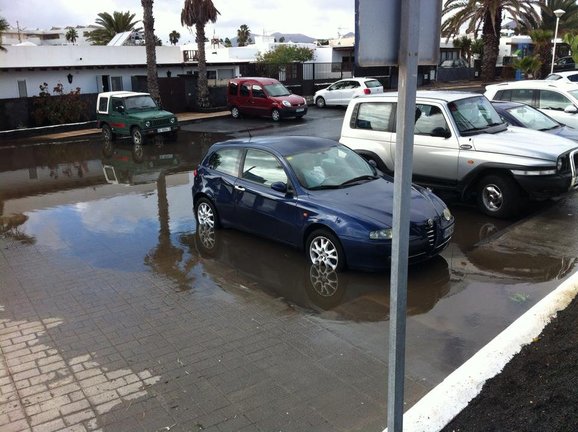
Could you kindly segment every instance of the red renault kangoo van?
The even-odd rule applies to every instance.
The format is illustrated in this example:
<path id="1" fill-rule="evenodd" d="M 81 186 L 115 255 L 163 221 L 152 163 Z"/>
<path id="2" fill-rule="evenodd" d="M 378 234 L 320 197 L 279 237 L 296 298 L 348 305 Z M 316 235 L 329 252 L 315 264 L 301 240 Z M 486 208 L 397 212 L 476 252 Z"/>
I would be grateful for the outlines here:
<path id="1" fill-rule="evenodd" d="M 274 121 L 278 121 L 282 118 L 291 117 L 301 118 L 306 114 L 308 109 L 306 100 L 300 96 L 292 94 L 285 86 L 275 79 L 258 77 L 245 77 L 230 80 L 228 86 L 228 106 L 234 119 L 238 118 L 241 114 L 271 117 Z"/>

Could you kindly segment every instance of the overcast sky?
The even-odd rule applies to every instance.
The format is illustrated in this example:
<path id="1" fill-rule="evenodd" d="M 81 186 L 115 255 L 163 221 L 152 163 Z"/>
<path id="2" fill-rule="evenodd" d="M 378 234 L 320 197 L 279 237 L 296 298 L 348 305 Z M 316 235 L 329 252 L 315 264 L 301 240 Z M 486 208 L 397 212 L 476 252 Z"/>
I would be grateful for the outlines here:
<path id="1" fill-rule="evenodd" d="M 217 22 L 206 25 L 206 34 L 208 38 L 214 34 L 220 38 L 235 38 L 237 29 L 243 24 L 247 25 L 253 34 L 290 33 L 301 33 L 316 38 L 337 38 L 339 33 L 344 34 L 354 31 L 354 0 L 289 0 L 281 1 L 247 0 L 213 0 L 213 3 L 220 13 Z M 55 26 L 59 27 L 94 24 L 98 13 L 107 12 L 111 14 L 115 11 L 135 13 L 137 18 L 142 20 L 141 0 L 0 0 L 0 16 L 5 18 L 11 26 L 16 27 L 17 21 L 21 29 L 48 29 Z M 155 32 L 162 40 L 164 44 L 168 44 L 168 35 L 172 30 L 176 30 L 182 35 L 179 43 L 194 42 L 194 36 L 185 28 L 180 26 L 180 13 L 185 0 L 155 0 L 153 8 L 155 19 Z"/>

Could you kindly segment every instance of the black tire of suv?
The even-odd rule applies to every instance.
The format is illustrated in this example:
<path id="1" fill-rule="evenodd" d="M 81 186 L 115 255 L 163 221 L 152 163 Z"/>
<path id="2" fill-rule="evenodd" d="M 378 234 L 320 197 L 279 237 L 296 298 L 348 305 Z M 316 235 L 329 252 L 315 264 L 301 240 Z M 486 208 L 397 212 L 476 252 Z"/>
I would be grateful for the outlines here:
<path id="1" fill-rule="evenodd" d="M 131 129 L 131 135 L 133 142 L 134 145 L 144 145 L 145 143 L 145 137 L 142 132 L 142 130 L 138 127 L 136 126 Z"/>
<path id="2" fill-rule="evenodd" d="M 496 174 L 492 174 L 484 177 L 478 182 L 477 195 L 477 200 L 478 206 L 482 212 L 490 216 L 498 218 L 507 218 L 515 216 L 519 211 L 523 202 L 521 190 L 514 180 L 504 175 Z"/>
<path id="3" fill-rule="evenodd" d="M 103 124 L 102 129 L 103 139 L 104 137 L 105 141 L 114 141 L 116 137 L 116 136 L 112 131 L 112 130 L 108 124 Z"/>
<path id="4" fill-rule="evenodd" d="M 324 108 L 326 107 L 326 103 L 324 98 L 322 97 L 318 97 L 315 102 L 316 106 L 319 108 Z"/>

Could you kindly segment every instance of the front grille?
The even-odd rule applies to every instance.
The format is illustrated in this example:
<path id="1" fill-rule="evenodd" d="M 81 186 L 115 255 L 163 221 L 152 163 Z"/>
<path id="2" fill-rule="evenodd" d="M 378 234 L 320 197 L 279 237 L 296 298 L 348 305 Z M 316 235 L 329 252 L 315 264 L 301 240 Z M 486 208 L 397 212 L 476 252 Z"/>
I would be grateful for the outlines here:
<path id="1" fill-rule="evenodd" d="M 425 232 L 428 240 L 428 244 L 432 247 L 435 245 L 436 235 L 435 223 L 432 222 L 430 226 L 430 224 L 426 224 L 425 227 Z"/>
<path id="2" fill-rule="evenodd" d="M 576 187 L 578 184 L 578 150 L 573 150 L 569 155 L 569 163 L 572 176 L 572 178 L 571 187 Z"/>
<path id="3" fill-rule="evenodd" d="M 167 118 L 163 119 L 157 119 L 151 120 L 151 126 L 154 127 L 170 126 L 171 125 L 170 118 Z"/>

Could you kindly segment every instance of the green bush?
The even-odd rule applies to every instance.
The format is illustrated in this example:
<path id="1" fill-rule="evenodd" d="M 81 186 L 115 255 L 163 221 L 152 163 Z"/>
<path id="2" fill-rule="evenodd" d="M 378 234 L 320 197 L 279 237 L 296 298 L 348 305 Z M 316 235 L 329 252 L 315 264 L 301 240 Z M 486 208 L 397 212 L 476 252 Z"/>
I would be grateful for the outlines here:
<path id="1" fill-rule="evenodd" d="M 87 113 L 87 103 L 81 98 L 79 86 L 65 95 L 63 88 L 63 84 L 59 83 L 53 88 L 53 96 L 47 91 L 48 84 L 44 82 L 39 86 L 40 92 L 38 96 L 33 96 L 32 107 L 32 117 L 36 126 L 41 126 L 80 122 L 88 120 Z"/>

